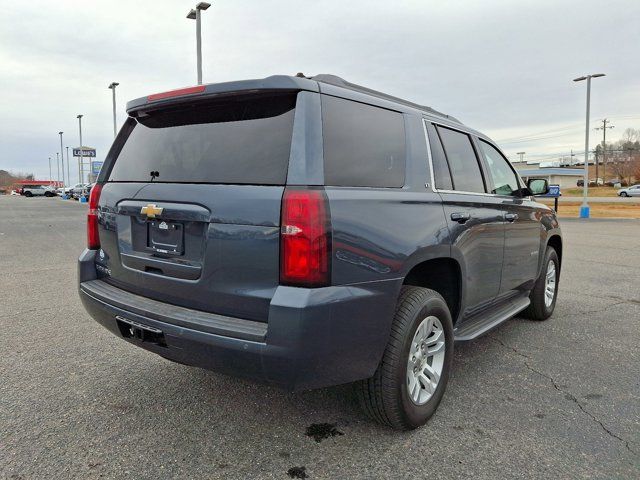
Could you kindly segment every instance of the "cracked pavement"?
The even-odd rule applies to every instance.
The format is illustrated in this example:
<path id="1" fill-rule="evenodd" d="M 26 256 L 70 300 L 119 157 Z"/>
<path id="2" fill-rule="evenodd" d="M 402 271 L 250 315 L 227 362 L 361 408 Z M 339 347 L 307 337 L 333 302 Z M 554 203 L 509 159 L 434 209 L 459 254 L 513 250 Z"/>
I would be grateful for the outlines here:
<path id="1" fill-rule="evenodd" d="M 538 323 L 515 318 L 478 340 L 456 346 L 453 375 L 439 410 L 424 428 L 403 434 L 374 425 L 361 414 L 348 386 L 294 394 L 189 367 L 174 364 L 118 340 L 87 317 L 76 294 L 75 261 L 84 244 L 85 206 L 56 199 L 0 197 L 0 329 L 0 373 L 0 478 L 265 478 L 288 479 L 287 471 L 304 471 L 309 478 L 640 478 L 640 221 L 563 220 L 565 250 L 557 309 L 550 321 Z M 306 434 L 309 425 L 331 423 L 342 433 L 317 442 Z"/>

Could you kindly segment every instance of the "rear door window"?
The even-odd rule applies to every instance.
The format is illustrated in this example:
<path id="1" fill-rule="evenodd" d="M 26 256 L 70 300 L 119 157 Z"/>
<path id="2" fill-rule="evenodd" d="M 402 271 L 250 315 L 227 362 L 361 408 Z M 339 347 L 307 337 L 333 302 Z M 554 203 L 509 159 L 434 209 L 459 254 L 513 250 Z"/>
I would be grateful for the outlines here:
<path id="1" fill-rule="evenodd" d="M 455 130 L 440 126 L 436 126 L 437 130 L 441 140 L 446 156 L 451 173 L 454 191 L 485 193 L 486 192 L 480 167 L 473 147 L 469 135 Z"/>
<path id="2" fill-rule="evenodd" d="M 202 100 L 149 113 L 135 120 L 129 119 L 134 124 L 127 139 L 117 157 L 109 176 L 109 181 L 126 181 L 147 182 L 151 180 L 150 172 L 158 172 L 153 182 L 249 184 L 283 185 L 286 181 L 292 134 L 295 104 L 295 92 L 284 95 L 254 95 L 207 102 Z"/>
<path id="3" fill-rule="evenodd" d="M 403 187 L 405 179 L 405 159 L 406 155 L 405 142 L 404 119 L 401 113 L 339 98 L 322 95 L 322 111 L 325 185 L 365 187 Z"/>

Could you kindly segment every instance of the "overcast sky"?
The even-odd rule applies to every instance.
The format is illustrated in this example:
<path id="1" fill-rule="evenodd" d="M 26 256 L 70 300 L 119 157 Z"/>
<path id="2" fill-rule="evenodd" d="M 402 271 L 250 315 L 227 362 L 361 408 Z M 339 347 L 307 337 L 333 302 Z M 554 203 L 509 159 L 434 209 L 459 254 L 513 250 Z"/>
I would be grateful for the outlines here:
<path id="1" fill-rule="evenodd" d="M 527 158 L 551 159 L 559 154 L 584 150 L 585 82 L 573 84 L 572 79 L 587 73 L 605 72 L 608 76 L 592 81 L 592 127 L 605 116 L 616 126 L 607 133 L 615 141 L 626 127 L 640 128 L 640 0 L 599 1 L 494 1 L 393 1 L 213 0 L 211 8 L 202 15 L 204 82 L 266 77 L 271 74 L 334 73 L 350 81 L 425 104 L 453 115 L 496 140 L 512 160 L 523 149 Z M 83 114 L 83 143 L 96 148 L 101 161 L 112 142 L 111 93 L 107 84 L 117 80 L 117 124 L 124 122 L 126 100 L 196 83 L 195 52 L 195 22 L 184 17 L 197 0 L 99 1 L 0 1 L 0 169 L 35 173 L 38 178 L 48 178 L 48 157 L 60 150 L 58 131 L 64 131 L 64 146 L 79 145 L 76 114 Z M 601 138 L 601 132 L 592 131 L 591 149 Z"/>

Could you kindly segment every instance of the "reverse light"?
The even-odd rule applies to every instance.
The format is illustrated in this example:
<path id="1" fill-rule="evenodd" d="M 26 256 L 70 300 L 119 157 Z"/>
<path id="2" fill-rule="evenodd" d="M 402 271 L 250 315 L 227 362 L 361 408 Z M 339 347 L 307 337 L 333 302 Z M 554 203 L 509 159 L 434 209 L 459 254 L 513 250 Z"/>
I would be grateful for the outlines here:
<path id="1" fill-rule="evenodd" d="M 96 183 L 91 189 L 89 197 L 89 205 L 87 219 L 87 249 L 95 250 L 100 248 L 100 242 L 98 230 L 98 205 L 102 188 L 102 184 Z"/>
<path id="2" fill-rule="evenodd" d="M 293 286 L 308 287 L 317 287 L 329 285 L 330 281 L 330 263 L 331 231 L 330 216 L 325 191 L 320 188 L 286 188 L 282 200 L 280 243 L 281 247 L 280 270 L 280 283 Z"/>

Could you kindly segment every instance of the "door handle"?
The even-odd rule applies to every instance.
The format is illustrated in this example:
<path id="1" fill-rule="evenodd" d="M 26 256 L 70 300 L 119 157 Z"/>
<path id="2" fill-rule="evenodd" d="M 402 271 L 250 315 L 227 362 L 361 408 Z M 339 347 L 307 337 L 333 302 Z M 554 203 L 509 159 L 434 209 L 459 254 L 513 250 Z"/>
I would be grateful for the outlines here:
<path id="1" fill-rule="evenodd" d="M 457 223 L 463 224 L 469 220 L 470 218 L 470 214 L 465 212 L 454 212 L 456 213 L 451 213 L 450 217 L 452 221 L 459 222 Z"/>
<path id="2" fill-rule="evenodd" d="M 513 222 L 518 219 L 518 214 L 514 213 L 509 213 L 505 214 L 505 219 L 509 222 Z"/>

